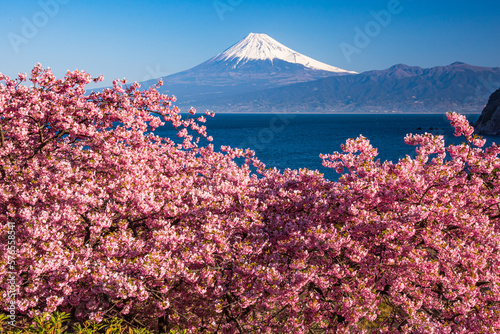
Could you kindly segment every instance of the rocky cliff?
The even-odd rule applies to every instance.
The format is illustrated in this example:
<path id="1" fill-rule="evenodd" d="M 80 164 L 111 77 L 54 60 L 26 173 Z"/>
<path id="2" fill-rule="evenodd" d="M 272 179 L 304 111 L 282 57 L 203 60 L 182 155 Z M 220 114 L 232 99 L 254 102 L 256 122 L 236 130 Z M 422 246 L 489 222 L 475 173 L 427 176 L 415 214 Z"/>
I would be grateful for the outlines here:
<path id="1" fill-rule="evenodd" d="M 488 135 L 500 135 L 500 88 L 490 96 L 488 103 L 483 110 L 481 115 L 477 122 L 474 124 L 475 132 L 479 134 Z"/>

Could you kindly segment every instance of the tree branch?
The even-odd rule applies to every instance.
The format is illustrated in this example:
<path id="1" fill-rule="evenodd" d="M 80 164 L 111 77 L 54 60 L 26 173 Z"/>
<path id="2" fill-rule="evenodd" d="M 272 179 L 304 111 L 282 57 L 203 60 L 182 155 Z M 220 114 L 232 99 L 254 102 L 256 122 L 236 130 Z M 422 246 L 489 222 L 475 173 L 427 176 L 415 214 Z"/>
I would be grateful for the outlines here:
<path id="1" fill-rule="evenodd" d="M 3 129 L 3 125 L 0 125 L 0 147 L 4 147 L 4 141 L 5 141 Z"/>

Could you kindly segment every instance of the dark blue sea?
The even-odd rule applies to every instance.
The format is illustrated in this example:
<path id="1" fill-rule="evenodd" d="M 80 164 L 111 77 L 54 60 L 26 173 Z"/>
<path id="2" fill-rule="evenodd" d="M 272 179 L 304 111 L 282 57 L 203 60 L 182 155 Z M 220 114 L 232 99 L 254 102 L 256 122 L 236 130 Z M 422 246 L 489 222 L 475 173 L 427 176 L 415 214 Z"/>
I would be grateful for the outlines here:
<path id="1" fill-rule="evenodd" d="M 320 171 L 327 179 L 334 180 L 338 179 L 338 175 L 334 170 L 323 167 L 319 155 L 341 151 L 341 145 L 349 138 L 355 138 L 362 134 L 378 149 L 378 158 L 382 161 L 391 161 L 395 163 L 407 155 L 415 157 L 415 147 L 404 143 L 404 137 L 410 133 L 422 133 L 426 132 L 438 135 L 444 135 L 445 143 L 461 144 L 465 138 L 453 136 L 454 130 L 444 114 L 328 114 L 216 114 L 213 118 L 207 117 L 207 131 L 214 139 L 213 144 L 217 150 L 222 144 L 240 148 L 249 148 L 255 151 L 258 158 L 269 167 L 275 167 L 281 170 L 288 168 L 293 169 L 306 168 Z M 155 131 L 158 135 L 169 137 L 173 139 L 177 138 L 169 125 Z M 500 143 L 500 137 L 485 136 L 488 146 L 493 142 Z M 466 115 L 468 120 L 473 123 L 478 119 L 479 114 Z"/>

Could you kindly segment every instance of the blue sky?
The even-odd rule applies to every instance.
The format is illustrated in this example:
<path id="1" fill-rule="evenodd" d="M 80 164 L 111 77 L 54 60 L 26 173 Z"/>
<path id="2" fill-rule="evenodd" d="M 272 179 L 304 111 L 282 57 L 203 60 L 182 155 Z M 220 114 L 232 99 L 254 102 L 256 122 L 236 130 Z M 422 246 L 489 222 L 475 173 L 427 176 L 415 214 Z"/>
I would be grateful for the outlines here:
<path id="1" fill-rule="evenodd" d="M 122 0 L 17 0 L 0 2 L 0 72 L 12 76 L 20 72 L 29 72 L 38 61 L 45 67 L 51 67 L 57 75 L 62 75 L 69 69 L 82 69 L 96 76 L 103 74 L 107 85 L 115 78 L 127 78 L 132 81 L 140 81 L 175 73 L 193 67 L 223 51 L 251 32 L 265 33 L 294 50 L 331 65 L 360 72 L 373 69 L 383 69 L 398 63 L 427 67 L 449 64 L 457 60 L 480 66 L 500 66 L 500 1 L 378 0 L 325 1 L 219 0 L 180 1 L 176 0 L 138 1 Z"/>

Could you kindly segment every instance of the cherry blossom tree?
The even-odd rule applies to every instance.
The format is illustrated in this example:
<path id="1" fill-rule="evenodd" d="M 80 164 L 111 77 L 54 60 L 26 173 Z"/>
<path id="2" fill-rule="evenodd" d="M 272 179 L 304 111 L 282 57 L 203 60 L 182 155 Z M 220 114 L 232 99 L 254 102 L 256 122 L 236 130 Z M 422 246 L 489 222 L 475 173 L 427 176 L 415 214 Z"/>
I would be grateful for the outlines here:
<path id="1" fill-rule="evenodd" d="M 36 65 L 29 79 L 21 73 L 16 80 L 0 74 L 0 279 L 0 308 L 8 310 L 8 228 L 16 225 L 17 312 L 28 318 L 47 312 L 70 312 L 73 322 L 118 317 L 131 324 L 164 330 L 178 326 L 190 332 L 221 332 L 304 333 L 315 329 L 330 333 L 375 332 L 458 333 L 500 331 L 500 246 L 499 145 L 483 148 L 486 141 L 473 135 L 473 129 L 463 116 L 453 113 L 447 115 L 458 136 L 464 136 L 464 144 L 445 146 L 443 137 L 429 134 L 406 136 L 406 143 L 416 146 L 417 156 L 394 163 L 375 160 L 377 152 L 365 137 L 347 140 L 342 153 L 321 155 L 325 166 L 343 173 L 338 182 L 327 181 L 318 171 L 267 169 L 250 151 L 226 146 L 216 153 L 203 123 L 207 120 L 192 108 L 185 119 L 172 104 L 176 99 L 157 92 L 158 85 L 142 92 L 139 85 L 115 81 L 112 88 L 86 94 L 85 84 L 102 80 L 80 71 L 69 72 L 59 80 L 48 70 Z M 182 143 L 155 135 L 155 128 L 171 125 L 176 129 Z M 260 176 L 250 170 L 253 164 Z"/>

